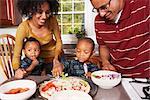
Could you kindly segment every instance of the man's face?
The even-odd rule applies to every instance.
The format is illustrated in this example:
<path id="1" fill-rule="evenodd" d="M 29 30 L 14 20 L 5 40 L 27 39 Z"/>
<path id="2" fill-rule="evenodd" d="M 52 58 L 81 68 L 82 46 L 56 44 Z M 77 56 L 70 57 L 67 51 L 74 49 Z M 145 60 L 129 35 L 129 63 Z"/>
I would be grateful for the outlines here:
<path id="1" fill-rule="evenodd" d="M 123 6 L 123 0 L 91 0 L 92 6 L 93 4 L 94 9 L 96 9 L 100 16 L 107 20 L 111 20 L 110 21 L 116 20 L 115 19 L 119 11 L 122 10 Z"/>

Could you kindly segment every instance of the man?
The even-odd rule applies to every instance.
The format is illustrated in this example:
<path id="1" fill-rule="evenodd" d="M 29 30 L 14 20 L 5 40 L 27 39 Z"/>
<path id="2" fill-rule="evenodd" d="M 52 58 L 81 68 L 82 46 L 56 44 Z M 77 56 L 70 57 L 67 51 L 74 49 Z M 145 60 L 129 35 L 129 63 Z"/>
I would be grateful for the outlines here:
<path id="1" fill-rule="evenodd" d="M 126 77 L 137 77 L 150 78 L 150 48 L 149 43 L 150 45 L 149 26 L 149 22 L 148 22 L 150 18 L 149 9 L 149 0 L 91 0 L 91 2 L 93 6 L 93 11 L 96 11 L 98 14 L 95 19 L 95 26 L 96 38 L 99 45 L 100 54 L 102 61 L 103 69 L 110 70 L 116 70 Z"/>

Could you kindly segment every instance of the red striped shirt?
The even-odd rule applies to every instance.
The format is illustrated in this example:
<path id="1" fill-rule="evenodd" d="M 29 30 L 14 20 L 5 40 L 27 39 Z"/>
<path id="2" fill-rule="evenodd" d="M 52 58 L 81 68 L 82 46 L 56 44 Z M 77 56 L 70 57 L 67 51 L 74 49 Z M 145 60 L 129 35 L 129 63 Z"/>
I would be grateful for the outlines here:
<path id="1" fill-rule="evenodd" d="M 99 15 L 96 16 L 95 21 L 95 28 L 97 41 L 99 45 L 104 45 L 108 46 L 110 53 L 110 54 L 112 58 L 111 63 L 115 66 L 117 70 L 126 76 L 139 77 L 150 77 L 150 45 L 149 24 L 150 15 L 149 14 L 149 0 L 125 0 L 125 5 L 118 23 L 116 24 L 105 23 Z"/>

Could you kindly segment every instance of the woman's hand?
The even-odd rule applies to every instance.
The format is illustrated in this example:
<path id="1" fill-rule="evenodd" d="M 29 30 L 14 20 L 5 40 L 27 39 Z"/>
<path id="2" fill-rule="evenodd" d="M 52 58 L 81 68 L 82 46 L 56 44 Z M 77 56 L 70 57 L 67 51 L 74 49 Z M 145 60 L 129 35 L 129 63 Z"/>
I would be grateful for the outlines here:
<path id="1" fill-rule="evenodd" d="M 53 62 L 53 66 L 52 73 L 54 77 L 56 77 L 60 75 L 61 75 L 61 74 L 63 70 L 63 65 L 58 61 L 60 60 L 54 59 Z"/>
<path id="2" fill-rule="evenodd" d="M 61 64 L 59 60 L 54 58 L 53 61 L 53 66 L 55 66 L 59 64 Z"/>
<path id="3" fill-rule="evenodd" d="M 52 75 L 55 77 L 56 77 L 60 76 L 63 70 L 62 64 L 57 64 L 57 65 L 53 67 L 52 71 Z"/>
<path id="4" fill-rule="evenodd" d="M 16 70 L 15 73 L 15 78 L 21 79 L 21 77 L 22 79 L 27 72 L 22 68 L 20 68 Z"/>
<path id="5" fill-rule="evenodd" d="M 108 62 L 106 63 L 102 63 L 103 66 L 102 69 L 105 70 L 117 71 L 115 67 Z"/>

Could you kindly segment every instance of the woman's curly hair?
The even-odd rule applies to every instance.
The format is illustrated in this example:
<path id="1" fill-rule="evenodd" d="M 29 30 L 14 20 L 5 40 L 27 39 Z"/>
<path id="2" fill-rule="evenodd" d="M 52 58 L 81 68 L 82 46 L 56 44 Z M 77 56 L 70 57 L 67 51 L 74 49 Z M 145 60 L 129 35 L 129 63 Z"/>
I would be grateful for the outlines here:
<path id="1" fill-rule="evenodd" d="M 50 14 L 53 15 L 57 14 L 59 9 L 59 5 L 58 0 L 18 0 L 17 5 L 18 9 L 22 16 L 28 17 L 32 15 L 30 14 L 35 14 L 44 2 L 47 2 L 49 4 L 50 10 Z"/>

